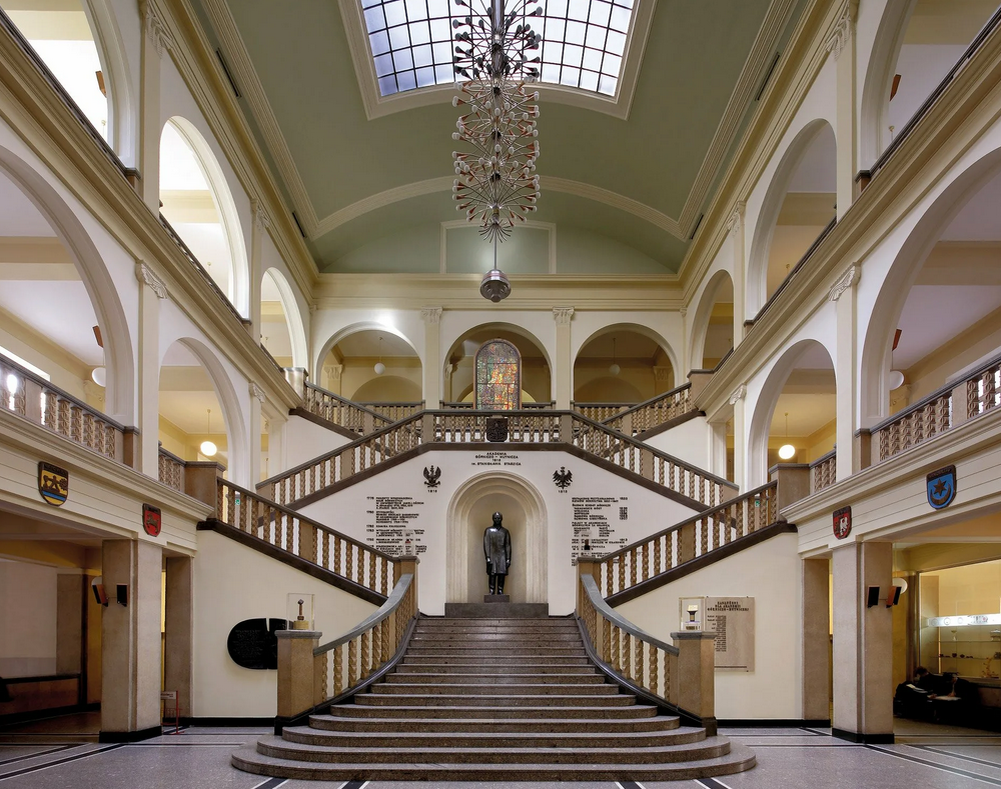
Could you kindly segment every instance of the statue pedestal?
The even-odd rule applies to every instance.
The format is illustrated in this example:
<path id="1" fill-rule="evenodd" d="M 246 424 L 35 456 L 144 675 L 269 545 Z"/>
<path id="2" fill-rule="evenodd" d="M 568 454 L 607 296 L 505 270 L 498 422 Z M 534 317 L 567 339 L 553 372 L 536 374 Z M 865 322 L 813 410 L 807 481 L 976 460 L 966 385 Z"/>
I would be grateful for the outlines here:
<path id="1" fill-rule="evenodd" d="M 485 594 L 483 599 L 484 603 L 510 603 L 510 595 L 504 594 Z"/>

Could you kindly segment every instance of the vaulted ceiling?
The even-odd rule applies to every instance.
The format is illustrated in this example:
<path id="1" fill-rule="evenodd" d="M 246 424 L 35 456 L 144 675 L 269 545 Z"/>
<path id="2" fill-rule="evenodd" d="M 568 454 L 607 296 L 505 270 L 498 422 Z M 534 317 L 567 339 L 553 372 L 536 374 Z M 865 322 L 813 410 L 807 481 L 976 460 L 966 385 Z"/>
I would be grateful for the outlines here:
<path id="1" fill-rule="evenodd" d="M 534 259 L 521 270 L 542 273 L 674 273 L 681 266 L 693 233 L 755 105 L 755 99 L 791 29 L 803 0 L 637 0 L 619 93 L 613 100 L 569 88 L 540 86 L 541 193 L 534 231 L 545 239 L 507 254 Z M 382 99 L 378 94 L 359 0 L 193 0 L 206 34 L 224 58 L 241 97 L 240 102 L 306 236 L 321 272 L 460 271 L 463 244 L 451 195 L 453 132 L 458 112 L 451 104 L 455 86 L 429 87 Z M 580 258 L 590 255 L 599 259 L 581 268 Z"/>

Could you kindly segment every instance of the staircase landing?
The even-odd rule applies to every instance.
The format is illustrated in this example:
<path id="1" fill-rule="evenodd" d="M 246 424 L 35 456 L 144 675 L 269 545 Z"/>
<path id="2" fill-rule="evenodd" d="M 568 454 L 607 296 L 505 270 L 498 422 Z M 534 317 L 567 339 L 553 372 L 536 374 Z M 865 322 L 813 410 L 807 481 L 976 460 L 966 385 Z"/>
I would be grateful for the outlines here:
<path id="1" fill-rule="evenodd" d="M 754 767 L 754 753 L 719 736 L 708 737 L 704 729 L 680 725 L 679 717 L 659 714 L 657 707 L 638 703 L 599 673 L 586 655 L 577 624 L 570 618 L 452 618 L 420 619 L 403 659 L 394 671 L 349 703 L 332 707 L 328 714 L 311 716 L 308 726 L 286 727 L 281 737 L 269 736 L 234 753 L 231 763 L 242 770 L 266 776 L 315 780 L 556 781 L 682 780 L 731 774 Z"/>

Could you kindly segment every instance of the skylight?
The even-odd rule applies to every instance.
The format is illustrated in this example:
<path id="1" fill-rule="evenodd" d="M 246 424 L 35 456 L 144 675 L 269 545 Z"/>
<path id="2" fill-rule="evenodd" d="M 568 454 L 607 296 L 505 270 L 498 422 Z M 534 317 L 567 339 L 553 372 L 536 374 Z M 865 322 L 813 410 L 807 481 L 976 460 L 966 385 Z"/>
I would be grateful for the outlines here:
<path id="1" fill-rule="evenodd" d="M 571 87 L 613 97 L 617 89 L 635 0 L 545 0 L 543 16 L 531 19 L 532 29 L 542 35 L 540 82 Z M 419 88 L 454 82 L 452 20 L 460 15 L 450 0 L 361 0 L 380 95 L 387 96 Z"/>

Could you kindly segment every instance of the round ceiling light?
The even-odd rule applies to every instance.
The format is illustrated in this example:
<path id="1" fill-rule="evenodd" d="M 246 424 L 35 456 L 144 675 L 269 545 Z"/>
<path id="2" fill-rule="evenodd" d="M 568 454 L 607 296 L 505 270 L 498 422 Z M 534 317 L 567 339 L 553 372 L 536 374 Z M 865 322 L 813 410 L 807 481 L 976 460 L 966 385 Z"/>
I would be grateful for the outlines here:
<path id="1" fill-rule="evenodd" d="M 779 458 L 783 460 L 790 460 L 795 456 L 796 450 L 794 446 L 790 444 L 785 444 L 779 448 L 778 453 Z"/>
<path id="2" fill-rule="evenodd" d="M 610 375 L 614 376 L 618 376 L 621 371 L 620 366 L 616 363 L 614 363 L 609 366 L 608 371 Z"/>
<path id="3" fill-rule="evenodd" d="M 384 364 L 380 361 L 374 365 L 373 369 L 376 375 L 381 375 L 385 372 L 386 368 Z"/>
<path id="4" fill-rule="evenodd" d="M 202 454 L 207 457 L 214 457 L 218 450 L 216 444 L 211 441 L 207 440 L 201 443 L 199 448 L 201 453 Z"/>
<path id="5" fill-rule="evenodd" d="M 91 378 L 93 382 L 102 388 L 106 386 L 106 368 L 103 366 L 98 366 L 93 369 L 91 373 Z"/>
<path id="6" fill-rule="evenodd" d="M 903 385 L 905 381 L 904 375 L 901 371 L 895 370 L 891 370 L 889 376 L 889 387 L 891 391 L 896 389 Z"/>

